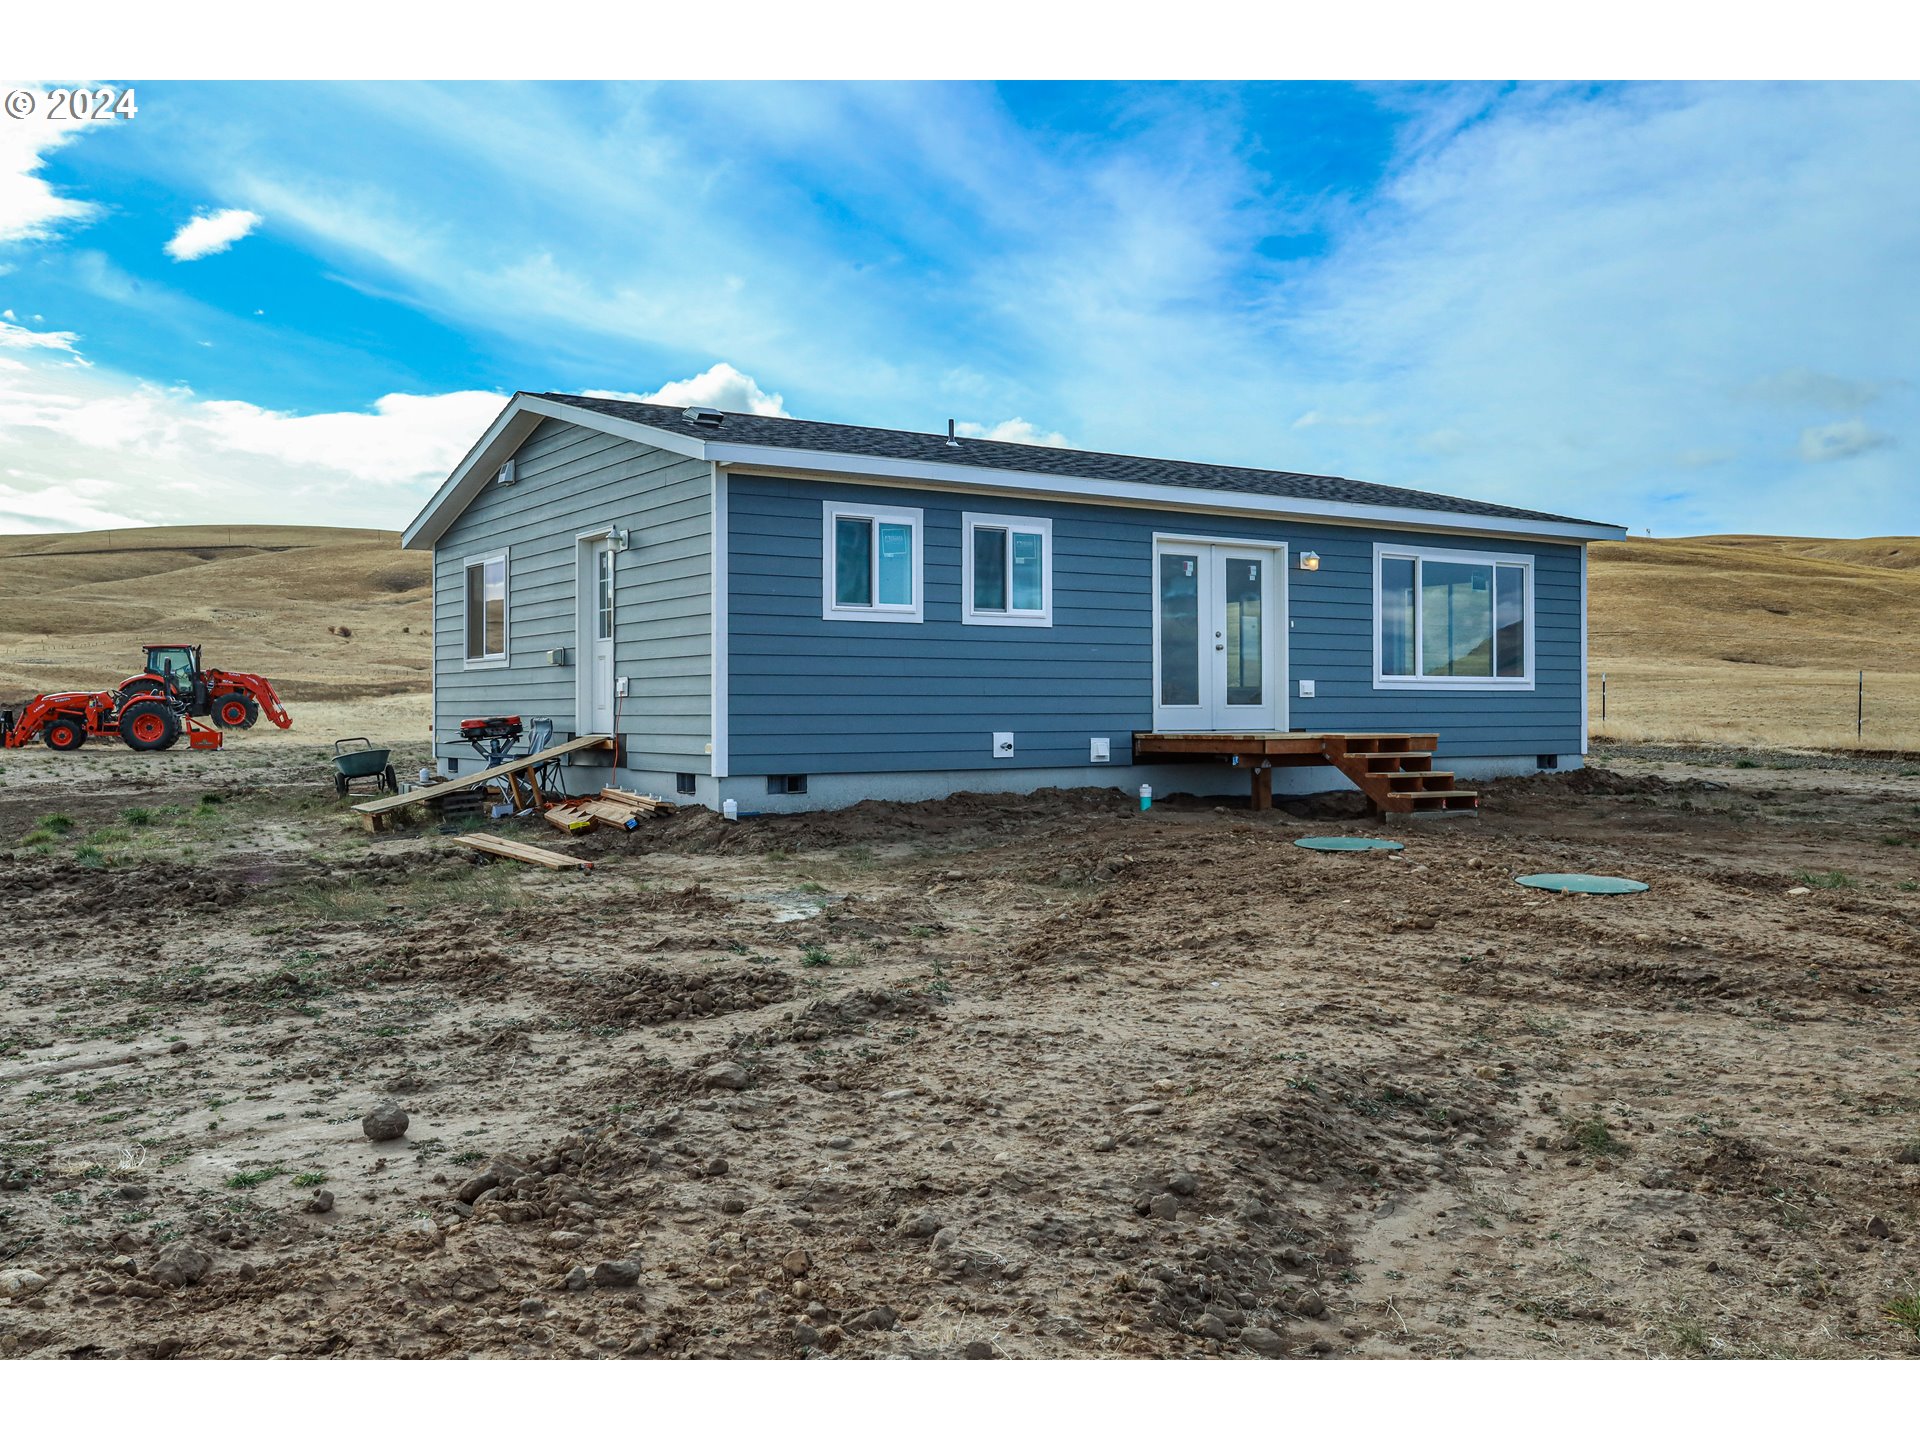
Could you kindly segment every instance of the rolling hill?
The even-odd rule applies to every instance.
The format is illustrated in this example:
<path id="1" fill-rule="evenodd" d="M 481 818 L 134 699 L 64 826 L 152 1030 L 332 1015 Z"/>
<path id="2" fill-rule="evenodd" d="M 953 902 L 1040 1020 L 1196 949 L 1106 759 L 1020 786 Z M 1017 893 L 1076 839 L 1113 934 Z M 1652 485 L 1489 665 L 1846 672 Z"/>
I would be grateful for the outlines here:
<path id="1" fill-rule="evenodd" d="M 399 549 L 399 535 L 389 531 L 277 526 L 182 526 L 48 535 L 0 536 L 0 696 L 12 702 L 43 690 L 104 687 L 137 670 L 141 644 L 152 641 L 202 642 L 209 665 L 265 674 L 288 702 L 345 700 L 423 692 L 429 687 L 428 652 L 431 617 L 428 557 Z"/>
<path id="2" fill-rule="evenodd" d="M 1744 535 L 1720 535 L 1598 544 L 1590 549 L 1590 667 L 1593 674 L 1592 720 L 1596 732 L 1629 739 L 1692 738 L 1745 743 L 1853 745 L 1857 673 L 1867 672 L 1864 744 L 1877 748 L 1920 749 L 1920 539 L 1899 537 L 1843 540 Z M 1600 720 L 1597 676 L 1608 674 L 1608 716 Z"/>

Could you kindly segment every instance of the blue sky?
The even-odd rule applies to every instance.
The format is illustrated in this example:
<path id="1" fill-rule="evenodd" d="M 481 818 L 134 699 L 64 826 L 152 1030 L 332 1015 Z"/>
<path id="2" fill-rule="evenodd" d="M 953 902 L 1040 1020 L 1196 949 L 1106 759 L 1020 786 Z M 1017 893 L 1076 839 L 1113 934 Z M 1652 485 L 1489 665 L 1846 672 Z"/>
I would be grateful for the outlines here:
<path id="1" fill-rule="evenodd" d="M 137 84 L 138 115 L 79 127 L 0 119 L 0 530 L 221 519 L 402 524 L 515 388 L 655 394 L 841 421 L 936 430 L 952 415 L 976 434 L 1331 473 L 1496 499 L 1673 533 L 1725 530 L 1828 534 L 1920 533 L 1915 357 L 1920 355 L 1920 87 L 1875 85 L 1392 86 L 1031 84 L 1014 86 Z"/>

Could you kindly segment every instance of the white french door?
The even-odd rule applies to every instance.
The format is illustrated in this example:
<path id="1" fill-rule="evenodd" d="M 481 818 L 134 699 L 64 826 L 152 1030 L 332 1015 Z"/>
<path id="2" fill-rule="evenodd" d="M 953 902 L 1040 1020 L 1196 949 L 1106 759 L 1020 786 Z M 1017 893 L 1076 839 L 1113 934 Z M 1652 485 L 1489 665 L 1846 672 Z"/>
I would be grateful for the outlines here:
<path id="1" fill-rule="evenodd" d="M 1286 728 L 1285 678 L 1284 547 L 1186 541 L 1156 538 L 1154 556 L 1154 729 L 1161 731 L 1246 732 Z"/>

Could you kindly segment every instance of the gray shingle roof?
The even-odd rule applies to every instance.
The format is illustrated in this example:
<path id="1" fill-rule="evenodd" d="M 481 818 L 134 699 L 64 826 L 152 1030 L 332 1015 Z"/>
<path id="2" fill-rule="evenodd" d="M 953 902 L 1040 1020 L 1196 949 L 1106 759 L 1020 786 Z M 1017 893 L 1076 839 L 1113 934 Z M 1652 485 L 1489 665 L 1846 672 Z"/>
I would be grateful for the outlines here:
<path id="1" fill-rule="evenodd" d="M 686 418 L 682 407 L 545 392 L 540 398 L 705 441 L 995 469 L 1095 481 L 1148 484 L 1355 505 L 1436 511 L 1459 515 L 1572 524 L 1604 524 L 1447 495 L 1328 476 L 964 438 L 957 447 L 948 446 L 945 435 L 727 412 L 720 426 L 702 425 Z"/>

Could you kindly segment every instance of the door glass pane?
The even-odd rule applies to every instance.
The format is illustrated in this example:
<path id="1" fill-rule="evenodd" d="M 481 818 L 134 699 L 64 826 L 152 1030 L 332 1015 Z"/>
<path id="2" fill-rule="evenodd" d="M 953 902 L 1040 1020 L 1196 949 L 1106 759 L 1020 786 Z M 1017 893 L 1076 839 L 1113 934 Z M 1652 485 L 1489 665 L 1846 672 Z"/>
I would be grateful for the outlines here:
<path id="1" fill-rule="evenodd" d="M 1428 560 L 1421 565 L 1422 661 L 1426 676 L 1492 676 L 1493 566 Z"/>
<path id="2" fill-rule="evenodd" d="M 909 606 L 914 603 L 912 568 L 912 526 L 907 524 L 882 522 L 874 526 L 878 533 L 879 553 L 878 578 L 878 604 Z"/>
<path id="3" fill-rule="evenodd" d="M 838 518 L 836 522 L 835 547 L 835 604 L 864 606 L 872 604 L 872 523 L 864 519 Z"/>
<path id="4" fill-rule="evenodd" d="M 504 558 L 485 562 L 485 641 L 487 656 L 502 656 L 505 652 L 506 567 Z"/>
<path id="5" fill-rule="evenodd" d="M 1160 646 L 1161 702 L 1164 706 L 1199 704 L 1200 647 L 1198 557 L 1193 554 L 1162 554 L 1159 559 L 1158 596 L 1160 611 Z"/>
<path id="6" fill-rule="evenodd" d="M 1007 532 L 1002 528 L 976 527 L 973 536 L 973 608 L 978 611 L 1004 611 L 1007 607 L 1006 544 Z"/>
<path id="7" fill-rule="evenodd" d="M 597 597 L 597 637 L 603 640 L 611 639 L 613 632 L 613 566 L 612 555 L 609 550 L 603 549 L 598 552 Z"/>
<path id="8" fill-rule="evenodd" d="M 1223 561 L 1224 611 L 1223 638 L 1225 645 L 1227 704 L 1233 705 L 1261 705 L 1263 697 L 1262 561 L 1256 559 L 1230 558 Z"/>
<path id="9" fill-rule="evenodd" d="M 1415 639 L 1414 624 L 1415 562 L 1412 558 L 1384 557 L 1381 561 L 1381 584 L 1379 626 L 1382 674 L 1393 676 L 1411 676 L 1415 674 Z"/>
<path id="10" fill-rule="evenodd" d="M 1012 608 L 1021 611 L 1040 611 L 1045 609 L 1042 536 L 1036 533 L 1015 531 L 1011 539 L 1012 586 Z"/>
<path id="11" fill-rule="evenodd" d="M 1526 599 L 1526 571 L 1522 566 L 1496 566 L 1497 598 L 1496 672 L 1500 677 L 1525 678 Z"/>

